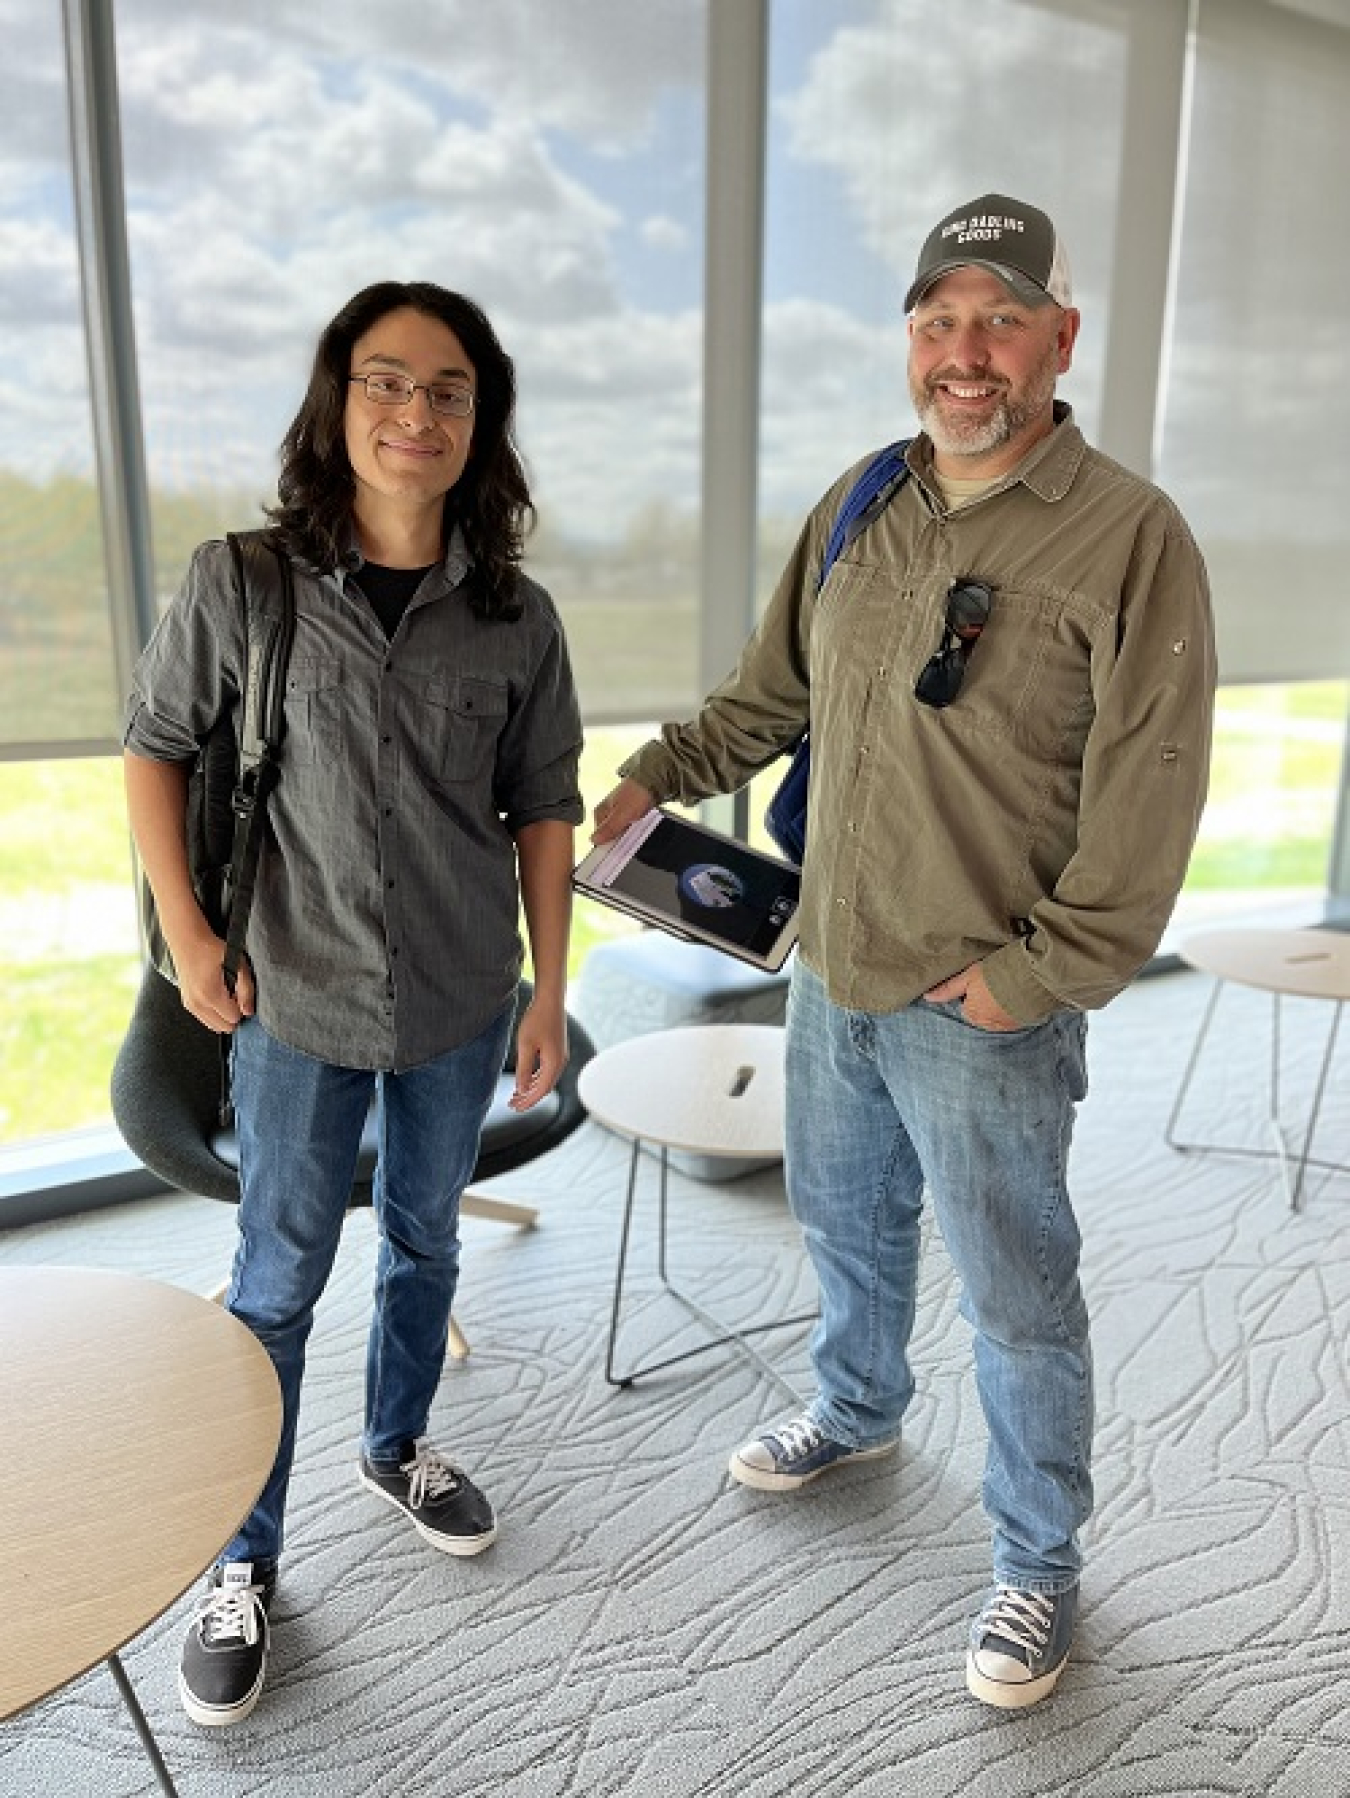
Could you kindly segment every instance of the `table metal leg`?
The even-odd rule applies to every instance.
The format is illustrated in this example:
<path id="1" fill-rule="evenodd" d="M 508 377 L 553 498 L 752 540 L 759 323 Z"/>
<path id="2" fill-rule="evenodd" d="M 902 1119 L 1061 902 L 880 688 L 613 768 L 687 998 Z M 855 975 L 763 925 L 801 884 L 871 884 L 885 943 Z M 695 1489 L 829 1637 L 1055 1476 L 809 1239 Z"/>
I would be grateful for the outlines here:
<path id="1" fill-rule="evenodd" d="M 770 1330 L 801 1326 L 815 1321 L 816 1311 L 739 1328 L 730 1327 L 673 1282 L 668 1269 L 668 1186 L 669 1152 L 662 1144 L 659 1175 L 657 1265 L 662 1288 L 715 1334 L 712 1339 L 680 1353 L 617 1374 L 614 1368 L 616 1344 L 620 1318 L 642 1141 L 634 1139 L 621 1232 L 605 1370 L 607 1382 L 625 1388 L 639 1378 L 734 1343 L 796 1402 L 804 1402 L 804 1397 L 747 1338 Z"/>
<path id="2" fill-rule="evenodd" d="M 1267 1124 L 1274 1146 L 1265 1148 L 1218 1142 L 1180 1139 L 1175 1130 L 1210 1028 L 1224 981 L 1216 978 L 1164 1132 L 1164 1141 L 1181 1153 L 1214 1153 L 1278 1161 L 1289 1209 L 1299 1211 L 1307 1169 L 1311 1167 L 1334 1172 L 1350 1172 L 1350 1164 L 1314 1157 L 1311 1150 L 1337 1041 L 1344 1001 L 1336 1001 L 1300 1153 L 1292 1155 L 1280 1120 L 1282 1071 L 1281 994 L 1273 991 L 1269 1080 L 1269 1106 Z"/>
<path id="3" fill-rule="evenodd" d="M 1290 1209 L 1297 1211 L 1300 1207 L 1302 1191 L 1307 1168 L 1310 1164 L 1310 1151 L 1327 1083 L 1340 1025 L 1343 1003 L 1336 1001 L 1333 1018 L 1314 1096 L 1302 1150 L 1298 1164 L 1298 1172 L 1289 1195 Z M 1325 1165 L 1320 1162 L 1311 1165 Z"/>
<path id="4" fill-rule="evenodd" d="M 172 1798 L 177 1798 L 177 1790 L 161 1756 L 156 1742 L 118 1655 L 115 1651 L 108 1658 L 107 1663 L 147 1755 L 151 1762 L 161 1789 Z"/>
<path id="5" fill-rule="evenodd" d="M 1223 983 L 1216 979 L 1213 984 L 1204 1015 L 1192 1048 L 1188 1062 L 1177 1091 L 1171 1113 L 1164 1131 L 1164 1141 L 1172 1148 L 1184 1152 L 1205 1146 L 1178 1140 L 1175 1129 L 1210 1027 Z"/>

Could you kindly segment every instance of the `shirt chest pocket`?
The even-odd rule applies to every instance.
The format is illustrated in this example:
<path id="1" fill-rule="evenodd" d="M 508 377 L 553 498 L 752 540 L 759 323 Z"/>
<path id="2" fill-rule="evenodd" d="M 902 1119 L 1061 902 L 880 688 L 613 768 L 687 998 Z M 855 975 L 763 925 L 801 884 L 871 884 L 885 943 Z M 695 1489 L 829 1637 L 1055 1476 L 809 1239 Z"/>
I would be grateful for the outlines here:
<path id="1" fill-rule="evenodd" d="M 297 655 L 292 657 L 287 670 L 285 708 L 286 734 L 283 756 L 286 762 L 308 763 L 341 757 L 342 751 L 342 687 L 340 662 L 332 657 Z"/>
<path id="2" fill-rule="evenodd" d="M 453 783 L 480 779 L 492 770 L 497 742 L 509 714 L 509 697 L 505 683 L 474 676 L 432 677 L 425 689 L 430 726 L 430 750 L 441 779 Z"/>
<path id="3" fill-rule="evenodd" d="M 1076 600 L 995 589 L 990 620 L 971 649 L 957 694 L 943 716 L 943 725 L 957 733 L 1006 738 L 1053 761 L 1077 755 L 1092 714 L 1091 659 L 1092 611 Z"/>

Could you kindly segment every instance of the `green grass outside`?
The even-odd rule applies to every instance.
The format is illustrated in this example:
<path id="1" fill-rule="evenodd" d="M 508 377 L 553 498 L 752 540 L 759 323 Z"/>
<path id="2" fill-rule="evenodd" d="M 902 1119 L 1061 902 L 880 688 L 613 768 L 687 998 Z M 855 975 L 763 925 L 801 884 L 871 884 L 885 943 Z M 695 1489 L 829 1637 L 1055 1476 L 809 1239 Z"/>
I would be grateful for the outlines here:
<path id="1" fill-rule="evenodd" d="M 140 981 L 140 964 L 119 759 L 0 764 L 0 978 L 6 999 L 0 1014 L 0 1145 L 101 1124 L 108 1118 L 107 1081 Z M 614 782 L 614 769 L 649 733 L 645 726 L 592 731 L 581 772 L 588 813 Z M 590 901 L 577 902 L 569 960 L 574 975 L 593 944 L 635 930 L 633 922 Z"/>
<path id="2" fill-rule="evenodd" d="M 0 1144 L 82 1128 L 107 1121 L 107 1078 L 140 977 L 119 761 L 109 759 L 0 764 L 0 976 L 6 1001 L 0 1015 Z M 1323 889 L 1338 789 L 1350 687 L 1330 682 L 1283 688 L 1229 689 L 1220 698 L 1210 802 L 1188 880 L 1188 891 Z M 592 730 L 581 774 L 588 812 L 612 783 L 616 766 L 647 734 L 646 726 Z M 574 974 L 593 944 L 634 929 L 630 921 L 589 901 L 577 904 L 570 961 Z"/>

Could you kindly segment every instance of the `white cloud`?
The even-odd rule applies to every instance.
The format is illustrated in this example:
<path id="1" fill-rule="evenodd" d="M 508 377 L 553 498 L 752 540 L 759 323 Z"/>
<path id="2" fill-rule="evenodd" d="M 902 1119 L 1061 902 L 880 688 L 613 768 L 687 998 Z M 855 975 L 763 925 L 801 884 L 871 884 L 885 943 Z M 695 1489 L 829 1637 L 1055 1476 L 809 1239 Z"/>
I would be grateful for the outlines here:
<path id="1" fill-rule="evenodd" d="M 1017 0 L 949 0 L 940 8 L 921 0 L 878 0 L 873 21 L 834 32 L 811 62 L 804 84 L 779 105 L 793 157 L 835 171 L 861 236 L 903 290 L 926 232 L 952 207 L 985 191 L 1011 192 L 1046 208 L 1064 229 L 1076 271 L 1103 302 L 1113 240 L 1124 63 L 1122 28 L 1109 13 L 1080 17 Z"/>
<path id="2" fill-rule="evenodd" d="M 133 276 L 146 427 L 155 482 L 269 484 L 275 444 L 302 392 L 317 330 L 353 292 L 375 279 L 435 279 L 484 303 L 529 384 L 540 465 L 566 498 L 610 453 L 627 454 L 614 413 L 622 390 L 650 387 L 655 417 L 697 408 L 697 356 L 690 364 L 688 321 L 643 313 L 624 294 L 613 251 L 625 217 L 561 164 L 565 131 L 595 152 L 643 140 L 669 83 L 701 78 L 701 7 L 671 0 L 636 8 L 610 0 L 549 11 L 505 0 L 488 10 L 477 4 L 285 7 L 235 6 L 227 17 L 150 0 L 125 0 L 118 13 L 119 65 Z M 22 467 L 67 466 L 72 443 L 89 446 L 74 237 L 50 199 L 66 157 L 58 135 L 0 170 L 0 245 L 8 270 L 0 316 L 51 368 L 67 361 L 77 376 L 67 416 L 55 401 L 44 424 L 11 409 L 0 425 L 0 455 Z M 639 459 L 623 489 L 672 482 L 688 489 L 696 462 L 689 427 L 661 427 L 647 476 Z M 569 334 L 571 361 L 605 371 L 579 404 L 553 373 L 551 344 Z M 59 58 L 43 63 L 46 98 L 62 103 Z M 580 449 L 576 421 L 584 414 L 601 449 Z"/>
<path id="3" fill-rule="evenodd" d="M 252 45 L 253 75 L 266 82 L 270 66 L 298 60 L 318 68 L 367 62 L 438 86 L 500 119 L 526 123 L 536 131 L 560 130 L 596 148 L 616 153 L 646 139 L 662 96 L 672 85 L 700 86 L 704 76 L 703 0 L 449 0 L 330 0 L 308 4 L 238 4 L 224 27 L 218 17 L 185 17 L 180 0 L 121 0 L 118 10 L 119 45 L 124 61 L 167 42 L 178 59 L 197 40 L 213 54 L 232 33 Z"/>
<path id="4" fill-rule="evenodd" d="M 872 327 L 840 308 L 804 299 L 771 304 L 765 311 L 762 392 L 760 490 L 760 512 L 777 518 L 801 516 L 852 461 L 913 429 L 905 373 L 905 337 L 899 320 L 883 328 Z"/>
<path id="5" fill-rule="evenodd" d="M 639 227 L 639 234 L 643 242 L 655 250 L 679 253 L 689 249 L 689 232 L 680 222 L 665 215 L 650 215 L 642 221 Z"/>

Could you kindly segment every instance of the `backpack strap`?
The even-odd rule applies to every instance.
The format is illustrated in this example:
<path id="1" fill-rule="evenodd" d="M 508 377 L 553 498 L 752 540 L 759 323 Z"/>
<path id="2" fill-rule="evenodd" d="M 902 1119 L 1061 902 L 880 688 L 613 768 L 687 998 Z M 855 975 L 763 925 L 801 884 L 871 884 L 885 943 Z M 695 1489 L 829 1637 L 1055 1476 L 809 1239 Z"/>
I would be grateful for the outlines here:
<path id="1" fill-rule="evenodd" d="M 262 842 L 267 799 L 279 776 L 279 758 L 284 729 L 284 698 L 287 668 L 295 633 L 295 605 L 293 573 L 289 557 L 270 532 L 229 533 L 227 540 L 234 567 L 236 585 L 244 610 L 247 654 L 238 732 L 239 755 L 238 774 L 231 800 L 235 823 L 230 872 L 230 900 L 223 967 L 226 987 L 233 994 L 243 953 Z"/>
<path id="2" fill-rule="evenodd" d="M 899 440 L 879 452 L 864 470 L 843 501 L 827 542 L 817 582 L 818 593 L 840 554 L 879 516 L 909 475 L 905 454 L 911 440 Z M 773 841 L 789 859 L 800 866 L 805 856 L 810 765 L 810 726 L 785 753 L 790 756 L 789 765 L 766 809 L 763 820 Z"/>
<path id="3" fill-rule="evenodd" d="M 904 439 L 891 444 L 879 452 L 863 472 L 843 501 L 826 545 L 818 583 L 819 590 L 839 556 L 884 510 L 909 474 L 905 453 L 912 439 Z"/>

